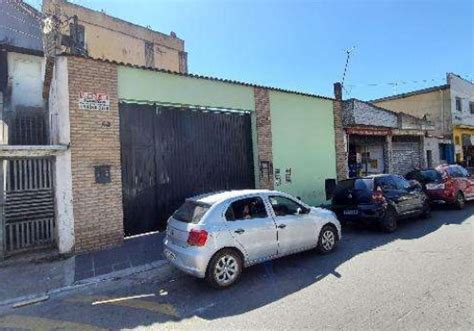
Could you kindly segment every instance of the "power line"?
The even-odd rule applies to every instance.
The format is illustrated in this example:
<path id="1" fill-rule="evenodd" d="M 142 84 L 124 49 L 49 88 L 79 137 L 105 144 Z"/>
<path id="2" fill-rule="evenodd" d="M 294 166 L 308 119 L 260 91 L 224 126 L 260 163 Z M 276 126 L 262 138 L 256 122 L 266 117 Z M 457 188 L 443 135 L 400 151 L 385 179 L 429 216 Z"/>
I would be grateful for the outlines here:
<path id="1" fill-rule="evenodd" d="M 348 84 L 347 86 L 352 88 L 363 87 L 367 87 L 390 86 L 396 86 L 414 84 L 423 84 L 435 82 L 442 82 L 446 81 L 446 77 L 442 77 L 444 78 L 435 78 L 416 80 L 406 80 L 386 82 L 376 83 L 360 83 Z M 469 81 L 472 82 L 473 75 L 465 74 L 465 75 L 461 75 L 459 76 L 463 77 Z"/>

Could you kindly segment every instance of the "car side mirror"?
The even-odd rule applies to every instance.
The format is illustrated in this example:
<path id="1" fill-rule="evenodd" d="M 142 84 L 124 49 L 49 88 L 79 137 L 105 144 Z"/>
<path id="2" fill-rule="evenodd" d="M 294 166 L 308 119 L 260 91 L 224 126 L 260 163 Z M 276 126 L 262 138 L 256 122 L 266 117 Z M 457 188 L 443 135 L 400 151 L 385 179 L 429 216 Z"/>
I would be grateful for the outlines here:
<path id="1" fill-rule="evenodd" d="M 296 215 L 301 215 L 303 212 L 302 208 L 298 207 L 296 210 Z"/>

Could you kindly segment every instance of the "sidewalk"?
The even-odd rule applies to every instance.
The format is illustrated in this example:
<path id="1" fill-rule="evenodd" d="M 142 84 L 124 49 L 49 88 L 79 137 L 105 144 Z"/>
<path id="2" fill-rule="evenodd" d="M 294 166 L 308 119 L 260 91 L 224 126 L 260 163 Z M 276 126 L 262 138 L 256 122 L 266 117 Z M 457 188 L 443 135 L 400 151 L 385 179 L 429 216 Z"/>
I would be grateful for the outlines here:
<path id="1" fill-rule="evenodd" d="M 3 266 L 0 262 L 0 306 L 35 297 L 43 296 L 63 289 L 97 282 L 101 280 L 122 276 L 156 267 L 166 263 L 162 254 L 164 233 L 154 233 L 152 234 L 126 239 L 122 246 L 66 258 L 58 258 L 53 261 L 22 263 Z"/>

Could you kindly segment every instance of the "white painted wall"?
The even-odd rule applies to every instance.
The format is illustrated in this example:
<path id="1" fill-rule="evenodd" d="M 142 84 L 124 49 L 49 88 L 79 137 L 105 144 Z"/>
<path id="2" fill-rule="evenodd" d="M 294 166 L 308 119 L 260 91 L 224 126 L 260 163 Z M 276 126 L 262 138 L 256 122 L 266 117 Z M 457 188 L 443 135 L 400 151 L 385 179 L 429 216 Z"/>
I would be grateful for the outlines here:
<path id="1" fill-rule="evenodd" d="M 71 152 L 70 149 L 57 155 L 55 165 L 55 196 L 58 239 L 58 248 L 60 253 L 65 254 L 73 251 L 75 242 L 73 207 L 72 182 L 71 156 Z M 51 126 L 54 133 L 52 138 L 54 144 L 70 145 L 70 139 L 69 102 L 67 63 L 67 57 L 58 57 L 56 59 L 50 91 L 49 107 L 51 119 Z"/>
<path id="2" fill-rule="evenodd" d="M 474 102 L 474 84 L 457 76 L 453 74 L 448 74 L 448 84 L 450 84 L 451 98 L 451 109 L 453 121 L 453 125 L 463 125 L 474 126 L 474 114 L 470 114 L 469 102 Z M 456 97 L 461 98 L 462 112 L 456 111 Z"/>
<path id="3" fill-rule="evenodd" d="M 398 118 L 396 114 L 392 112 L 383 110 L 366 103 L 354 99 L 354 104 L 353 113 L 355 124 L 372 126 L 387 127 L 396 128 L 398 125 Z"/>
<path id="4" fill-rule="evenodd" d="M 431 137 L 425 137 L 424 140 L 424 150 L 425 164 L 428 165 L 427 154 L 427 150 L 431 150 L 433 163 L 432 166 L 435 167 L 441 164 L 446 163 L 446 160 L 442 160 L 440 159 L 440 155 L 439 144 L 445 142 L 445 140 L 440 140 L 439 138 Z"/>
<path id="5" fill-rule="evenodd" d="M 12 88 L 11 105 L 14 110 L 16 106 L 43 107 L 44 105 L 42 93 L 43 88 L 45 65 L 45 60 L 43 57 L 25 54 L 16 53 L 12 52 L 8 52 L 7 57 L 9 82 Z"/>

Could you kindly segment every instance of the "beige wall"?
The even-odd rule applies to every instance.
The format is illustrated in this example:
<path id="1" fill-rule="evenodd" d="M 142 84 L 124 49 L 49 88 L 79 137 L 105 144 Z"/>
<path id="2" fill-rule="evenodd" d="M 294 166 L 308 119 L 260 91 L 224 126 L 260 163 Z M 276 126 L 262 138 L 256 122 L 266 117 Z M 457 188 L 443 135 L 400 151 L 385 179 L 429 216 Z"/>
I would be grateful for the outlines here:
<path id="1" fill-rule="evenodd" d="M 428 113 L 427 120 L 434 124 L 435 130 L 429 133 L 438 136 L 447 136 L 451 137 L 452 131 L 451 122 L 450 93 L 449 89 L 445 89 L 403 97 L 396 99 L 377 102 L 372 102 L 376 105 L 393 111 L 407 113 L 421 118 Z"/>
<path id="2" fill-rule="evenodd" d="M 85 41 L 88 55 L 95 58 L 100 58 L 142 66 L 146 65 L 145 58 L 145 41 L 154 42 L 154 67 L 179 72 L 187 71 L 186 66 L 180 65 L 180 53 L 184 53 L 184 41 L 176 37 L 158 32 L 109 16 L 104 13 L 95 11 L 61 0 L 44 0 L 44 12 L 53 12 L 53 2 L 56 1 L 60 4 L 60 9 L 61 13 L 71 17 L 77 14 L 79 23 L 85 27 Z M 62 33 L 69 34 L 68 27 Z"/>

